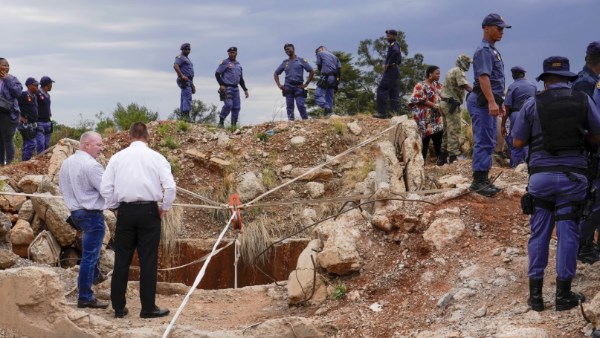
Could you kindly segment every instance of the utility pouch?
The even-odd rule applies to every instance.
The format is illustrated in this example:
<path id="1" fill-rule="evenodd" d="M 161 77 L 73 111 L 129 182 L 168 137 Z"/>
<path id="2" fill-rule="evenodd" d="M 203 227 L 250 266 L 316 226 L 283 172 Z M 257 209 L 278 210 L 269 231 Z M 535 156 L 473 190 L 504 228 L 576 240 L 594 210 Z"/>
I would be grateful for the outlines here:
<path id="1" fill-rule="evenodd" d="M 82 229 L 79 225 L 74 222 L 71 216 L 70 216 L 64 221 L 68 224 L 73 228 L 76 230 L 82 231 Z"/>
<path id="2" fill-rule="evenodd" d="M 226 92 L 219 89 L 217 92 L 218 92 L 220 102 L 221 101 L 225 101 L 226 97 Z"/>
<path id="3" fill-rule="evenodd" d="M 308 96 L 308 90 L 304 89 L 303 88 L 301 95 L 300 93 L 300 97 L 302 97 L 307 98 Z"/>
<path id="4" fill-rule="evenodd" d="M 478 106 L 483 108 L 488 106 L 488 102 L 486 97 L 485 96 L 482 92 L 479 92 L 477 98 L 477 102 Z M 494 95 L 494 99 L 495 101 L 499 106 L 503 104 L 504 100 L 502 97 L 496 94 L 492 94 Z"/>
<path id="5" fill-rule="evenodd" d="M 20 127 L 18 129 L 21 135 L 24 140 L 31 140 L 35 139 L 36 135 L 37 124 L 35 123 L 27 123 L 25 124 L 24 124 Z"/>
<path id="6" fill-rule="evenodd" d="M 177 84 L 179 88 L 184 89 L 188 87 L 188 81 L 184 80 L 183 79 L 183 78 L 178 77 L 177 80 Z"/>
<path id="7" fill-rule="evenodd" d="M 324 89 L 328 89 L 329 88 L 328 85 L 327 77 L 324 76 L 320 78 L 319 79 L 317 82 L 317 87 Z"/>
<path id="8" fill-rule="evenodd" d="M 532 215 L 535 211 L 535 207 L 534 198 L 530 193 L 526 192 L 521 198 L 521 208 L 524 214 L 528 215 Z"/>
<path id="9" fill-rule="evenodd" d="M 10 114 L 12 110 L 13 106 L 13 103 L 8 100 L 7 100 L 0 96 L 0 113 L 5 114 Z"/>

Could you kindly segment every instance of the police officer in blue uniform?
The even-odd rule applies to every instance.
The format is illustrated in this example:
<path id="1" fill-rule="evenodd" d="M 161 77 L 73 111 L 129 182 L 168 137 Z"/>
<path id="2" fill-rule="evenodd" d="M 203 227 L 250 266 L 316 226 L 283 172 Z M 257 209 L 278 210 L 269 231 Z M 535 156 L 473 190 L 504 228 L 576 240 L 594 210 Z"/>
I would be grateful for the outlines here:
<path id="1" fill-rule="evenodd" d="M 15 154 L 14 135 L 19 123 L 20 110 L 18 104 L 18 99 L 22 92 L 23 87 L 20 81 L 14 76 L 10 74 L 10 66 L 8 60 L 4 58 L 0 58 L 0 165 L 5 165 L 11 163 Z"/>
<path id="2" fill-rule="evenodd" d="M 542 292 L 544 272 L 548 262 L 549 244 L 555 224 L 558 239 L 556 254 L 556 311 L 571 309 L 586 299 L 583 295 L 571 291 L 571 282 L 576 272 L 576 258 L 579 241 L 579 230 L 578 221 L 586 195 L 588 185 L 587 172 L 587 157 L 585 151 L 585 139 L 596 144 L 600 142 L 600 114 L 588 96 L 571 88 L 568 82 L 575 79 L 576 74 L 570 72 L 569 59 L 559 56 L 552 56 L 543 61 L 543 73 L 536 79 L 544 81 L 544 91 L 527 101 L 517 115 L 512 132 L 514 146 L 519 148 L 529 144 L 529 176 L 528 192 L 522 201 L 524 212 L 530 214 L 530 237 L 528 245 L 529 267 L 528 271 L 530 291 L 528 303 L 536 311 L 542 311 L 544 307 Z"/>
<path id="3" fill-rule="evenodd" d="M 473 57 L 474 82 L 473 89 L 467 100 L 467 107 L 472 120 L 472 128 L 474 141 L 472 167 L 473 173 L 473 181 L 469 189 L 487 197 L 493 196 L 501 190 L 492 184 L 487 176 L 492 165 L 492 154 L 494 150 L 496 141 L 496 117 L 504 115 L 504 108 L 503 104 L 505 87 L 504 66 L 501 55 L 495 47 L 496 42 L 501 40 L 505 28 L 511 28 L 500 15 L 493 13 L 486 16 L 482 22 L 483 38 L 481 44 L 477 47 Z"/>
<path id="4" fill-rule="evenodd" d="M 43 134 L 43 142 L 37 142 L 37 152 L 40 153 L 49 147 L 53 128 L 51 120 L 52 115 L 51 110 L 51 99 L 49 93 L 52 89 L 54 81 L 49 76 L 43 76 L 40 80 L 40 87 L 36 94 L 38 106 L 38 129 L 41 134 Z"/>
<path id="5" fill-rule="evenodd" d="M 504 104 L 506 113 L 502 118 L 501 129 L 502 127 L 502 133 L 505 137 L 511 155 L 510 162 L 510 166 L 514 168 L 521 163 L 525 161 L 528 147 L 524 147 L 520 149 L 512 147 L 512 137 L 510 134 L 510 126 L 512 126 L 517 113 L 521 108 L 526 100 L 536 94 L 537 86 L 525 78 L 526 70 L 522 67 L 516 66 L 511 68 L 512 77 L 514 82 L 508 87 Z M 507 131 L 506 124 L 508 118 L 509 128 Z"/>
<path id="6" fill-rule="evenodd" d="M 242 67 L 236 59 L 237 57 L 237 47 L 231 47 L 227 49 L 228 54 L 228 58 L 222 61 L 216 71 L 215 76 L 220 86 L 219 90 L 224 102 L 224 105 L 219 116 L 218 128 L 224 128 L 224 121 L 231 111 L 231 125 L 236 126 L 238 122 L 239 113 L 241 106 L 238 84 L 244 90 L 245 98 L 250 97 L 244 81 Z"/>
<path id="7" fill-rule="evenodd" d="M 401 62 L 401 51 L 397 39 L 397 30 L 389 29 L 385 31 L 387 40 L 389 44 L 383 68 L 383 73 L 377 88 L 376 95 L 377 112 L 372 117 L 383 119 L 391 117 L 390 116 L 387 111 L 387 101 L 389 97 L 392 114 L 398 114 L 400 109 L 399 86 L 399 81 L 400 73 L 398 68 Z"/>
<path id="8" fill-rule="evenodd" d="M 586 55 L 585 59 L 586 63 L 578 74 L 577 79 L 573 83 L 573 88 L 585 93 L 591 97 L 593 94 L 595 86 L 600 79 L 600 41 L 593 41 L 588 46 L 586 50 Z"/>
<path id="9" fill-rule="evenodd" d="M 177 84 L 181 90 L 180 105 L 180 109 L 181 117 L 187 121 L 191 121 L 190 113 L 192 102 L 192 94 L 195 94 L 196 90 L 193 80 L 194 76 L 194 68 L 189 56 L 191 49 L 190 43 L 184 43 L 180 46 L 181 53 L 175 57 L 175 60 L 173 68 L 177 74 Z"/>
<path id="10" fill-rule="evenodd" d="M 306 88 L 312 80 L 314 76 L 314 71 L 312 67 L 306 59 L 296 56 L 294 44 L 289 43 L 284 44 L 284 50 L 288 57 L 277 68 L 274 73 L 274 79 L 278 87 L 286 98 L 286 108 L 289 121 L 294 121 L 294 100 L 303 121 L 309 118 L 305 106 L 305 101 L 307 94 Z M 280 82 L 279 75 L 285 71 L 285 81 L 283 86 Z M 304 71 L 309 73 L 306 83 L 304 82 Z"/>
<path id="11" fill-rule="evenodd" d="M 22 152 L 22 160 L 26 161 L 32 158 L 37 149 L 36 143 L 44 142 L 44 135 L 37 129 L 38 113 L 38 106 L 36 94 L 38 90 L 38 81 L 31 77 L 28 77 L 25 83 L 27 90 L 23 91 L 18 100 L 19 105 L 21 112 L 20 123 L 17 129 L 19 130 L 23 139 Z"/>
<path id="12" fill-rule="evenodd" d="M 339 83 L 341 75 L 341 62 L 335 55 L 331 53 L 324 46 L 320 46 L 315 50 L 317 67 L 320 72 L 320 77 L 318 81 L 314 96 L 316 104 L 324 109 L 324 115 L 327 117 L 333 113 L 334 103 L 334 93 Z"/>
<path id="13" fill-rule="evenodd" d="M 577 259 L 587 264 L 592 264 L 600 260 L 600 255 L 597 250 L 600 250 L 600 241 L 598 241 L 594 247 L 594 229 L 600 226 L 600 178 L 592 177 L 593 181 L 594 190 L 596 194 L 591 214 L 581 224 L 581 230 L 582 234 Z M 573 83 L 573 88 L 586 94 L 592 96 L 597 83 L 600 79 L 600 41 L 593 41 L 587 46 L 585 59 L 586 63 L 583 68 L 578 74 L 577 78 Z M 591 160 L 600 161 L 600 148 L 592 149 L 596 156 Z"/>

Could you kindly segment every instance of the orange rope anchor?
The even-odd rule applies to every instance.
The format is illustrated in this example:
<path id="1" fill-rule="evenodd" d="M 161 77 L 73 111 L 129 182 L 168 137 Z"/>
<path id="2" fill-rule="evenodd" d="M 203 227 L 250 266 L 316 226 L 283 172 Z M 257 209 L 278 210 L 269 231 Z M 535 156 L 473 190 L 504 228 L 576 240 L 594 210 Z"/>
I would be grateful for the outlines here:
<path id="1" fill-rule="evenodd" d="M 235 214 L 235 216 L 232 221 L 232 225 L 234 230 L 238 230 L 241 234 L 243 232 L 243 228 L 241 214 L 241 210 L 239 207 L 241 204 L 241 202 L 238 194 L 234 194 L 230 195 L 229 203 L 229 207 L 232 215 Z"/>

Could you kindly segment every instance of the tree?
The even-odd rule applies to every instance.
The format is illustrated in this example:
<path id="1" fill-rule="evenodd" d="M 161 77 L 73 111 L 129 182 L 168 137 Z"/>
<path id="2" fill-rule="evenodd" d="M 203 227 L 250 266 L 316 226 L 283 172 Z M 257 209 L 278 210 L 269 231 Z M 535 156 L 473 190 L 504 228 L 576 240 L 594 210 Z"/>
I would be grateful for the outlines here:
<path id="1" fill-rule="evenodd" d="M 125 107 L 118 103 L 116 108 L 113 113 L 113 118 L 114 122 L 120 130 L 128 130 L 131 125 L 135 122 L 142 122 L 146 123 L 157 120 L 158 116 L 158 112 L 153 112 L 145 106 L 140 106 L 136 103 L 132 103 Z"/>
<path id="2" fill-rule="evenodd" d="M 218 112 L 217 107 L 213 104 L 208 105 L 200 100 L 192 100 L 190 115 L 191 122 L 201 124 L 215 124 Z M 181 120 L 185 119 L 181 116 L 181 112 L 180 108 L 176 108 L 173 112 L 168 118 L 172 120 Z"/>
<path id="3" fill-rule="evenodd" d="M 108 130 L 112 129 L 116 129 L 116 125 L 114 121 L 103 112 L 101 112 L 95 115 L 95 116 L 98 121 L 95 128 L 96 132 L 103 134 Z"/>
<path id="4" fill-rule="evenodd" d="M 377 86 L 378 81 L 381 76 L 385 59 L 387 52 L 388 43 L 383 35 L 375 40 L 367 39 L 360 41 L 358 49 L 358 57 L 357 66 L 361 67 L 366 87 L 374 93 Z M 425 72 L 428 65 L 424 64 L 424 56 L 419 53 L 415 54 L 413 58 L 408 58 L 408 46 L 406 42 L 404 32 L 398 30 L 398 34 L 397 41 L 399 44 L 403 57 L 400 67 L 399 65 L 400 75 L 399 83 L 400 89 L 400 101 L 405 104 L 401 104 L 401 113 L 408 113 L 407 99 L 411 94 L 415 84 L 425 78 Z"/>

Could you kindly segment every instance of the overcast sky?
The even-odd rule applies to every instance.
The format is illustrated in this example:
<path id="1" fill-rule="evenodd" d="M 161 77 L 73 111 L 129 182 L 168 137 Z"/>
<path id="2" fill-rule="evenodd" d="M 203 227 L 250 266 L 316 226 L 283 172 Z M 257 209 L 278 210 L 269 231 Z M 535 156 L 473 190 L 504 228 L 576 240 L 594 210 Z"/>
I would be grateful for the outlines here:
<path id="1" fill-rule="evenodd" d="M 175 82 L 176 74 L 171 66 L 182 42 L 190 42 L 192 46 L 190 57 L 194 65 L 197 92 L 193 98 L 220 106 L 214 73 L 221 60 L 227 57 L 226 49 L 231 46 L 238 46 L 238 60 L 242 64 L 250 98 L 242 99 L 241 124 L 252 124 L 285 118 L 282 108 L 284 101 L 273 80 L 273 72 L 285 57 L 283 43 L 295 43 L 297 54 L 315 63 L 314 49 L 320 45 L 355 55 L 360 40 L 381 37 L 387 27 L 405 31 L 410 56 L 422 52 L 426 63 L 441 66 L 443 77 L 460 53 L 472 55 L 482 36 L 481 21 L 490 12 L 500 13 L 513 28 L 505 31 L 504 39 L 496 45 L 504 59 L 508 85 L 511 81 L 509 68 L 516 65 L 524 66 L 532 80 L 541 72 L 542 59 L 552 55 L 562 55 L 570 58 L 572 71 L 578 72 L 584 64 L 585 48 L 589 42 L 600 39 L 597 26 L 600 0 L 514 0 L 494 1 L 472 0 L 311 0 L 289 1 L 285 0 L 225 1 L 66 1 L 29 1 L 3 2 L 2 7 L 2 40 L 0 56 L 9 59 L 12 73 L 24 83 L 26 78 L 48 75 L 56 81 L 52 91 L 53 117 L 61 124 L 76 125 L 81 117 L 92 120 L 101 111 L 111 114 L 117 103 L 127 104 L 135 102 L 160 113 L 160 118 L 165 119 L 179 104 L 179 91 Z M 472 81 L 472 69 L 467 76 Z"/>

